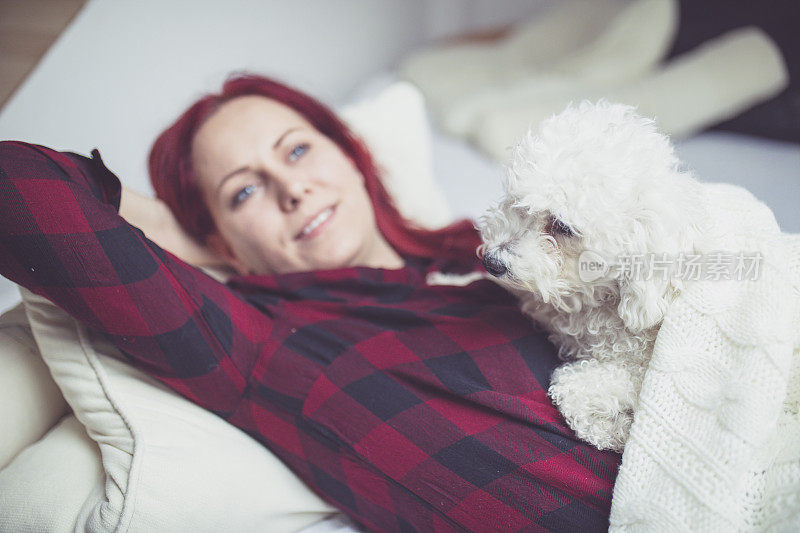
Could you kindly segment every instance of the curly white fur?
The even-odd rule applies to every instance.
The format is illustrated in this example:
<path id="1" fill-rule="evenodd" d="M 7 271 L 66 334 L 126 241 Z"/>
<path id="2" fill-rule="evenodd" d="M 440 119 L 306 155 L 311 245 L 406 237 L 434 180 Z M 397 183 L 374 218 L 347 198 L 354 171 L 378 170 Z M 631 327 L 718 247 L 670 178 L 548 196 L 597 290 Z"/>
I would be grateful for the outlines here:
<path id="1" fill-rule="evenodd" d="M 530 132 L 516 146 L 506 174 L 504 198 L 481 219 L 483 261 L 503 285 L 519 296 L 524 311 L 548 330 L 563 359 L 571 361 L 555 370 L 548 393 L 578 436 L 601 449 L 623 450 L 641 385 L 657 333 L 668 306 L 682 286 L 676 276 L 654 273 L 648 276 L 602 276 L 592 281 L 581 280 L 578 257 L 587 249 L 604 258 L 630 257 L 650 253 L 666 254 L 699 253 L 707 247 L 700 243 L 706 218 L 702 186 L 681 166 L 667 137 L 659 133 L 652 121 L 637 115 L 633 107 L 600 101 L 596 105 L 585 101 L 543 122 L 536 133 Z"/>

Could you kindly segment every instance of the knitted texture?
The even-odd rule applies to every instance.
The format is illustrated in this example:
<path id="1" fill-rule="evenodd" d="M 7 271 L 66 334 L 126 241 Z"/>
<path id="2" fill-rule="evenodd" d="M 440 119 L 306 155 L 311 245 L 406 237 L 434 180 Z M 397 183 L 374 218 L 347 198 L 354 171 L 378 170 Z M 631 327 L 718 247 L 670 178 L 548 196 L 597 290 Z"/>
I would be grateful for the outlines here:
<path id="1" fill-rule="evenodd" d="M 800 529 L 800 352 L 797 347 L 800 323 L 800 235 L 782 235 L 770 211 L 747 192 L 734 186 L 708 184 L 709 241 L 721 251 L 762 255 L 754 279 L 702 280 L 688 283 L 669 310 L 658 335 L 615 486 L 610 521 L 610 531 L 784 531 Z"/>

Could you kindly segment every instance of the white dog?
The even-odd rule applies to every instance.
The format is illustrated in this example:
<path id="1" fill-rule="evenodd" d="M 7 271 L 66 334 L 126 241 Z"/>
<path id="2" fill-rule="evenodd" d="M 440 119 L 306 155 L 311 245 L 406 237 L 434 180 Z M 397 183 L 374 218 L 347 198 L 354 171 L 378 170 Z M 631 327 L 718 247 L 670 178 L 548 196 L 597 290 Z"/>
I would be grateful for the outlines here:
<path id="1" fill-rule="evenodd" d="M 559 356 L 571 361 L 555 370 L 548 393 L 578 437 L 602 449 L 621 451 L 627 438 L 641 385 L 665 311 L 685 282 L 655 264 L 701 251 L 705 216 L 703 186 L 681 168 L 668 139 L 657 131 L 653 121 L 637 116 L 632 107 L 601 102 L 594 104 L 585 102 L 543 122 L 536 134 L 530 133 L 517 145 L 505 181 L 505 198 L 481 220 L 483 262 L 488 272 L 520 297 L 523 309 L 550 332 L 550 340 L 559 347 Z"/>

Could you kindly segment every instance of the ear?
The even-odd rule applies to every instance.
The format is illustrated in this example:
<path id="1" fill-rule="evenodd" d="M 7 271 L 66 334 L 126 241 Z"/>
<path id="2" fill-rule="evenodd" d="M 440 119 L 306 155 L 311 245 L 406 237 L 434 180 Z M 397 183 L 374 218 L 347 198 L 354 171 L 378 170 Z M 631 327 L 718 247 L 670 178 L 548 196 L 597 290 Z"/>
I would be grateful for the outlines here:
<path id="1" fill-rule="evenodd" d="M 667 307 L 668 281 L 662 278 L 640 279 L 633 277 L 624 277 L 619 279 L 619 292 L 620 300 L 617 311 L 627 329 L 634 333 L 641 332 L 658 324 L 663 320 Z"/>
<path id="2" fill-rule="evenodd" d="M 208 236 L 206 242 L 207 247 L 221 258 L 240 275 L 247 275 L 252 273 L 236 256 L 233 251 L 223 237 L 215 233 Z"/>

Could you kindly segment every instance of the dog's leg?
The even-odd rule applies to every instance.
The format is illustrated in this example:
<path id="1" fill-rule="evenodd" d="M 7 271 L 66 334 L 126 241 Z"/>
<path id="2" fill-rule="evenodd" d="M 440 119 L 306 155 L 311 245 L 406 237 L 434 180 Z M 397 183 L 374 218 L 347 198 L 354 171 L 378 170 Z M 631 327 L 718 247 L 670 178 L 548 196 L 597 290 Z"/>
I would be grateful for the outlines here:
<path id="1" fill-rule="evenodd" d="M 633 411 L 636 406 L 641 382 L 640 372 L 630 368 L 617 361 L 600 361 L 593 359 L 583 359 L 562 366 L 554 371 L 548 393 L 569 425 L 579 438 L 588 442 L 600 449 L 609 449 L 620 452 L 623 450 L 633 418 Z"/>

